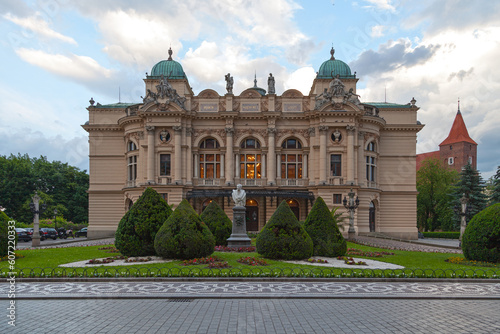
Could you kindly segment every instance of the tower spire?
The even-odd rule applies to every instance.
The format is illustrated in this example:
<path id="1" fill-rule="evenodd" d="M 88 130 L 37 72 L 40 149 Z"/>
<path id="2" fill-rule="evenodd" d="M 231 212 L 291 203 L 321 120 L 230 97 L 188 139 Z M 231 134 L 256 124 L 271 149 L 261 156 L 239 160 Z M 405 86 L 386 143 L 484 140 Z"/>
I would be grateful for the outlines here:
<path id="1" fill-rule="evenodd" d="M 457 113 L 461 113 L 460 110 L 460 98 L 458 98 L 458 109 Z"/>
<path id="2" fill-rule="evenodd" d="M 254 81 L 254 88 L 257 88 L 257 81 L 256 76 L 256 72 L 255 70 Z"/>

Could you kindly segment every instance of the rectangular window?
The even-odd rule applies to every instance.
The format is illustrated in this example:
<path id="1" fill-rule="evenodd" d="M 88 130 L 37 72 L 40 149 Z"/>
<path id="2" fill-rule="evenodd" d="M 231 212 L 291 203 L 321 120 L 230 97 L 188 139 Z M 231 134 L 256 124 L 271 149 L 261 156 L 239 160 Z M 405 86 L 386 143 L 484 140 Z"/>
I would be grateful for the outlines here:
<path id="1" fill-rule="evenodd" d="M 160 157 L 160 176 L 170 176 L 171 174 L 171 155 L 169 154 L 161 154 Z"/>
<path id="2" fill-rule="evenodd" d="M 163 193 L 161 194 L 163 199 L 168 203 L 168 193 Z"/>
<path id="3" fill-rule="evenodd" d="M 342 204 L 342 194 L 333 194 L 333 204 Z"/>
<path id="4" fill-rule="evenodd" d="M 330 176 L 341 176 L 341 155 L 339 154 L 332 154 L 331 157 L 331 161 Z"/>
<path id="5" fill-rule="evenodd" d="M 128 180 L 132 181 L 137 179 L 137 156 L 130 156 L 128 159 Z"/>
<path id="6" fill-rule="evenodd" d="M 366 179 L 369 181 L 375 181 L 375 174 L 376 162 L 375 157 L 366 156 Z"/>

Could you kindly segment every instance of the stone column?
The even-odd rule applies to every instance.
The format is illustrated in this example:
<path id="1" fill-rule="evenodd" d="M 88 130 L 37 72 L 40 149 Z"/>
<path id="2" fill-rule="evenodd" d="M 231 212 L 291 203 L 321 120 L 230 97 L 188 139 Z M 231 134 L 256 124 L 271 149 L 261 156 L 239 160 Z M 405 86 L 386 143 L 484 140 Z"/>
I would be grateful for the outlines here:
<path id="1" fill-rule="evenodd" d="M 267 166 L 267 155 L 263 153 L 262 155 L 261 153 L 261 168 L 262 178 L 266 178 L 267 174 L 266 168 Z"/>
<path id="2" fill-rule="evenodd" d="M 40 200 L 40 196 L 39 196 L 36 191 L 35 194 L 32 198 L 33 203 L 32 204 L 32 210 L 34 214 L 34 224 L 32 240 L 32 247 L 39 247 L 40 245 L 39 223 L 40 206 L 39 202 Z"/>
<path id="3" fill-rule="evenodd" d="M 358 131 L 358 157 L 357 162 L 358 174 L 357 172 L 358 178 L 358 185 L 363 186 L 364 184 L 366 167 L 365 168 L 364 147 L 364 137 L 365 133 L 360 131 Z"/>
<path id="4" fill-rule="evenodd" d="M 220 163 L 221 163 L 220 170 L 220 177 L 221 179 L 225 179 L 225 154 L 221 154 Z"/>
<path id="5" fill-rule="evenodd" d="M 268 173 L 268 183 L 271 184 L 276 185 L 276 164 L 275 143 L 275 139 L 276 129 L 274 128 L 268 128 L 268 156 L 269 158 L 267 163 Z"/>
<path id="6" fill-rule="evenodd" d="M 321 184 L 326 183 L 327 179 L 327 170 L 326 166 L 327 156 L 327 146 L 326 148 L 327 142 L 326 138 L 327 136 L 328 126 L 319 126 L 320 136 L 320 160 L 319 158 L 320 164 L 319 168 L 320 178 L 319 183 Z"/>
<path id="7" fill-rule="evenodd" d="M 347 180 L 346 184 L 351 184 L 351 182 L 354 182 L 354 162 L 355 158 L 354 153 L 354 138 L 355 126 L 349 125 L 346 126 L 347 136 Z"/>
<path id="8" fill-rule="evenodd" d="M 189 185 L 193 184 L 192 183 L 193 170 L 193 166 L 192 143 L 192 135 L 193 129 L 191 128 L 186 128 L 186 133 L 187 153 L 187 168 L 186 183 Z"/>
<path id="9" fill-rule="evenodd" d="M 303 168 L 303 172 L 302 175 L 303 179 L 307 179 L 308 177 L 308 154 L 303 154 L 303 156 L 302 160 L 303 160 L 302 164 Z"/>
<path id="10" fill-rule="evenodd" d="M 147 133 L 148 137 L 148 142 L 147 165 L 147 179 L 148 183 L 155 183 L 155 127 L 153 126 L 146 126 Z"/>
<path id="11" fill-rule="evenodd" d="M 174 138 L 174 153 L 175 157 L 174 164 L 174 178 L 175 182 L 181 184 L 182 182 L 182 168 L 181 170 L 182 164 L 182 156 L 181 143 L 182 127 L 180 126 L 174 126 L 173 128 L 175 133 Z"/>
<path id="12" fill-rule="evenodd" d="M 312 127 L 308 129 L 310 139 L 309 140 L 309 144 L 310 150 L 308 156 L 309 160 L 308 163 L 311 168 L 312 169 L 308 170 L 309 185 L 314 185 L 315 181 L 317 164 L 315 162 L 315 148 L 314 148 L 316 140 L 316 128 Z"/>
<path id="13" fill-rule="evenodd" d="M 282 178 L 281 171 L 281 165 L 280 156 L 281 155 L 277 154 L 275 159 L 277 159 L 274 161 L 277 161 L 274 171 L 277 171 L 277 179 L 281 179 Z"/>
<path id="14" fill-rule="evenodd" d="M 234 128 L 227 127 L 225 128 L 226 136 L 226 162 L 225 166 L 226 170 L 226 183 L 234 184 L 234 172 L 233 161 L 234 157 L 233 156 L 233 140 Z"/>
<path id="15" fill-rule="evenodd" d="M 195 178 L 199 178 L 198 172 L 199 170 L 199 153 L 195 153 L 194 156 L 194 176 Z"/>

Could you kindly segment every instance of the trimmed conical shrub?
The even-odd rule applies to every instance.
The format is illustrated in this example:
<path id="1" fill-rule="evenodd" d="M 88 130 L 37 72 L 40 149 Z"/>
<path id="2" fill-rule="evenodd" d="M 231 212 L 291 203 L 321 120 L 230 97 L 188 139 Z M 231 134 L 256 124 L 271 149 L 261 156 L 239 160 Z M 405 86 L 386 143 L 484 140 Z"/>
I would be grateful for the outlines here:
<path id="1" fill-rule="evenodd" d="M 214 252 L 215 243 L 215 239 L 210 230 L 201 220 L 187 200 L 183 200 L 177 207 L 158 232 L 155 239 L 154 246 L 157 254 L 163 258 L 176 259 L 189 259 L 208 256 Z"/>
<path id="2" fill-rule="evenodd" d="M 8 251 L 9 247 L 8 248 L 9 241 L 8 243 L 9 237 L 8 239 L 9 234 L 8 221 L 9 223 L 10 219 L 3 211 L 0 211 L 0 257 L 2 257 L 8 255 Z M 13 234 L 15 242 L 17 245 L 18 237 L 16 231 L 12 229 L 10 230 L 14 232 Z"/>
<path id="3" fill-rule="evenodd" d="M 212 201 L 205 209 L 200 216 L 200 218 L 208 227 L 214 236 L 215 238 L 216 245 L 220 245 L 227 246 L 227 239 L 231 236 L 232 230 L 232 222 L 226 214 L 216 202 Z"/>
<path id="4" fill-rule="evenodd" d="M 483 210 L 474 216 L 467 226 L 462 238 L 462 249 L 465 258 L 472 261 L 482 261 L 496 263 L 500 263 L 500 203 L 491 206 Z"/>
<path id="5" fill-rule="evenodd" d="M 313 244 L 311 239 L 299 222 L 289 207 L 286 201 L 282 201 L 270 219 L 258 235 L 256 241 L 256 248 L 258 253 L 266 258 L 290 260 L 297 259 L 304 259 L 309 258 L 312 254 L 313 248 Z"/>
<path id="6" fill-rule="evenodd" d="M 166 201 L 153 188 L 147 188 L 144 192 L 123 217 L 120 222 L 115 235 L 115 246 L 124 256 L 140 256 L 155 255 L 154 244 L 155 236 L 160 228 L 172 213 L 172 210 Z"/>
<path id="7" fill-rule="evenodd" d="M 347 251 L 347 246 L 346 241 L 342 235 L 336 222 L 333 217 L 331 212 L 321 197 L 318 197 L 315 202 L 304 223 L 304 228 L 311 238 L 313 242 L 313 255 L 318 256 L 332 257 L 343 256 Z"/>

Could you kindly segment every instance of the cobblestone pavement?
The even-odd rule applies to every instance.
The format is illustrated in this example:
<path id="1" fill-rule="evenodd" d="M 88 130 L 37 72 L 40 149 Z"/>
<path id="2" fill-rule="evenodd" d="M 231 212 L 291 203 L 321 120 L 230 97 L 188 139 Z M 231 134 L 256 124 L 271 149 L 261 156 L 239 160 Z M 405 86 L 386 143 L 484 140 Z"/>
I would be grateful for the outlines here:
<path id="1" fill-rule="evenodd" d="M 106 238 L 108 239 L 87 240 L 87 239 L 79 241 L 78 239 L 60 241 L 49 244 L 43 245 L 43 241 L 41 247 L 34 248 L 30 246 L 25 244 L 18 243 L 17 249 L 39 249 L 56 248 L 79 247 L 91 246 L 100 245 L 108 245 L 114 243 L 114 238 Z"/>
<path id="2" fill-rule="evenodd" d="M 7 317 L 1 316 L 0 333 L 176 333 L 352 333 L 491 333 L 500 333 L 500 314 L 498 301 L 494 300 L 359 300 L 260 299 L 254 300 L 226 299 L 168 300 L 21 300 L 16 302 L 16 327 L 9 326 Z M 0 301 L 0 308 L 5 311 L 9 301 Z"/>
<path id="3" fill-rule="evenodd" d="M 413 281 L 403 282 L 345 281 L 341 282 L 323 281 L 235 281 L 209 281 L 205 280 L 193 281 L 151 281 L 144 280 L 140 281 L 66 282 L 16 282 L 16 298 L 20 299 L 87 298 L 140 298 L 145 299 L 162 298 L 309 298 L 412 298 L 441 299 L 445 298 L 462 299 L 500 299 L 500 285 L 499 281 L 489 282 L 417 282 Z M 0 288 L 0 299 L 7 298 L 9 283 L 1 283 Z"/>
<path id="4" fill-rule="evenodd" d="M 408 242 L 389 239 L 376 238 L 363 236 L 356 236 L 356 242 L 360 244 L 376 247 L 387 249 L 397 250 L 414 251 L 428 252 L 449 253 L 453 253 L 460 254 L 462 253 L 461 249 L 454 249 L 439 247 L 439 245 L 431 246 L 433 245 L 426 245 L 412 242 Z"/>

